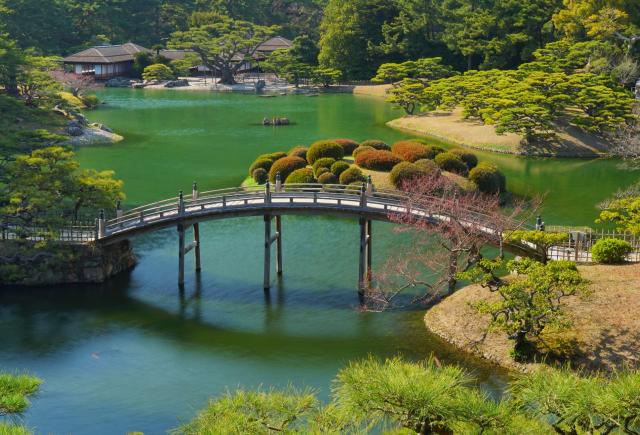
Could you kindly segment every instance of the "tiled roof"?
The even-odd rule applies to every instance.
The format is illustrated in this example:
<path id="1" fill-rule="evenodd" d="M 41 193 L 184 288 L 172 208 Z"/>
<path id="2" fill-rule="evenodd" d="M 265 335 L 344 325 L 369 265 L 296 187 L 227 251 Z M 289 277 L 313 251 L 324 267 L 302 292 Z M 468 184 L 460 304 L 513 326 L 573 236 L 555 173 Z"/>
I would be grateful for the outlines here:
<path id="1" fill-rule="evenodd" d="M 279 49 L 288 49 L 292 47 L 292 41 L 280 36 L 276 36 L 266 41 L 258 46 L 257 51 L 262 52 L 272 52 Z"/>
<path id="2" fill-rule="evenodd" d="M 139 45 L 130 42 L 122 45 L 99 46 L 93 47 L 64 58 L 64 62 L 71 63 L 87 63 L 108 64 L 129 61 L 133 61 L 135 53 L 144 52 L 149 52 L 150 50 Z"/>

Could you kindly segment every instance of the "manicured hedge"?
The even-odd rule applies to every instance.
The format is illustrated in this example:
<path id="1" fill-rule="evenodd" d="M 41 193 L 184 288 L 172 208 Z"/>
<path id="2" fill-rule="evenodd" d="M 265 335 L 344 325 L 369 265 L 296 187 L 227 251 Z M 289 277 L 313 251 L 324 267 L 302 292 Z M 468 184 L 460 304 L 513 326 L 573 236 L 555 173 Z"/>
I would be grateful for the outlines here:
<path id="1" fill-rule="evenodd" d="M 351 167 L 340 174 L 339 180 L 340 184 L 348 185 L 355 182 L 362 182 L 366 181 L 366 178 L 360 169 L 356 167 Z"/>
<path id="2" fill-rule="evenodd" d="M 344 154 L 346 156 L 352 155 L 353 151 L 359 146 L 359 143 L 350 139 L 334 139 L 333 141 L 337 143 L 343 148 Z"/>
<path id="3" fill-rule="evenodd" d="M 632 245 L 626 241 L 618 239 L 609 238 L 598 240 L 592 247 L 591 252 L 594 260 L 600 263 L 609 264 L 614 264 L 623 263 L 627 255 L 633 251 Z"/>
<path id="4" fill-rule="evenodd" d="M 299 157 L 291 156 L 277 160 L 272 166 L 269 172 L 269 178 L 271 182 L 275 182 L 276 175 L 279 171 L 281 175 L 281 180 L 286 180 L 289 175 L 294 171 L 298 169 L 304 168 L 307 166 L 307 162 L 303 159 Z"/>
<path id="5" fill-rule="evenodd" d="M 466 175 L 468 172 L 468 168 L 464 161 L 458 156 L 449 152 L 445 152 L 437 155 L 435 159 L 436 164 L 443 170 L 450 172 L 456 173 L 462 175 Z"/>
<path id="6" fill-rule="evenodd" d="M 334 174 L 330 172 L 325 172 L 327 173 L 321 174 L 318 178 L 318 182 L 321 184 L 338 184 L 339 181 L 337 176 Z"/>
<path id="7" fill-rule="evenodd" d="M 469 170 L 475 168 L 478 164 L 478 159 L 476 155 L 464 149 L 460 148 L 453 148 L 449 152 L 459 156 L 463 160 L 467 166 Z"/>
<path id="8" fill-rule="evenodd" d="M 359 153 L 366 151 L 375 150 L 375 148 L 368 146 L 361 145 L 355 149 L 352 154 L 353 157 L 356 158 Z"/>
<path id="9" fill-rule="evenodd" d="M 428 175 L 429 173 L 427 170 L 417 164 L 405 161 L 398 164 L 393 168 L 390 174 L 390 180 L 397 189 L 402 189 L 405 185 L 407 183 L 411 181 Z"/>
<path id="10" fill-rule="evenodd" d="M 445 152 L 446 152 L 443 148 L 427 144 L 423 144 L 428 154 L 427 158 L 433 160 L 436 156 Z"/>
<path id="11" fill-rule="evenodd" d="M 302 168 L 294 171 L 285 179 L 285 184 L 301 184 L 316 183 L 316 180 L 314 176 L 312 168 Z"/>
<path id="12" fill-rule="evenodd" d="M 344 156 L 344 151 L 342 147 L 334 141 L 319 141 L 312 144 L 307 153 L 307 161 L 311 164 L 315 163 L 315 161 L 321 158 L 328 157 L 338 160 L 342 159 Z"/>
<path id="13" fill-rule="evenodd" d="M 435 172 L 436 173 L 440 173 L 440 169 L 436 163 L 432 160 L 426 159 L 422 159 L 415 162 L 413 163 L 417 166 L 422 169 L 426 172 L 430 174 Z"/>
<path id="14" fill-rule="evenodd" d="M 483 161 L 469 172 L 469 179 L 476 184 L 478 190 L 484 193 L 493 194 L 499 193 L 506 190 L 506 181 L 504 176 L 500 170 L 494 165 Z"/>
<path id="15" fill-rule="evenodd" d="M 414 162 L 418 160 L 430 158 L 431 154 L 429 150 L 422 144 L 418 142 L 414 141 L 400 141 L 393 144 L 391 148 L 392 152 L 400 156 L 404 161 Z"/>
<path id="16" fill-rule="evenodd" d="M 261 185 L 261 184 L 265 184 L 268 179 L 269 178 L 268 173 L 264 168 L 259 167 L 253 171 L 252 176 L 253 180 L 257 183 Z"/>
<path id="17" fill-rule="evenodd" d="M 360 143 L 360 146 L 367 146 L 380 150 L 387 150 L 387 151 L 391 150 L 391 148 L 388 144 L 383 141 L 375 139 L 371 139 Z"/>
<path id="18" fill-rule="evenodd" d="M 272 153 L 259 155 L 256 160 L 261 159 L 268 159 L 274 162 L 282 158 L 287 157 L 287 153 L 281 152 L 276 152 Z"/>
<path id="19" fill-rule="evenodd" d="M 288 155 L 291 156 L 296 156 L 302 158 L 306 160 L 306 155 L 308 151 L 308 148 L 300 145 L 295 147 L 290 150 L 289 149 Z"/>
<path id="20" fill-rule="evenodd" d="M 396 165 L 402 161 L 400 157 L 390 151 L 378 150 L 371 150 L 359 153 L 355 159 L 358 166 L 367 169 L 381 171 L 390 171 Z"/>
<path id="21" fill-rule="evenodd" d="M 326 167 L 319 167 L 314 173 L 315 177 L 318 178 L 323 174 L 327 173 L 331 173 L 330 169 Z"/>
<path id="22" fill-rule="evenodd" d="M 249 175 L 253 176 L 253 174 L 256 169 L 261 168 L 268 172 L 273 164 L 273 162 L 271 159 L 263 158 L 257 158 L 251 165 L 249 169 Z"/>
<path id="23" fill-rule="evenodd" d="M 323 158 L 317 159 L 312 165 L 314 172 L 316 172 L 321 168 L 325 168 L 330 169 L 331 167 L 336 161 L 334 158 L 324 157 Z"/>
<path id="24" fill-rule="evenodd" d="M 337 177 L 339 177 L 342 173 L 343 172 L 349 168 L 350 166 L 347 162 L 341 161 L 337 161 L 332 165 L 330 169 L 333 174 Z"/>

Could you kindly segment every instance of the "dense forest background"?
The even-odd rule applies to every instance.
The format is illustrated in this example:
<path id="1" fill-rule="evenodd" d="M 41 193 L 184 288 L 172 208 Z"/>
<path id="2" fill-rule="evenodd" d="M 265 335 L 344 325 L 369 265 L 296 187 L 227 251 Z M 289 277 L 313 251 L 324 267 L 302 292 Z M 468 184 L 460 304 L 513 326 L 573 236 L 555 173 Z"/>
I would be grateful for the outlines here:
<path id="1" fill-rule="evenodd" d="M 502 68 L 513 68 L 532 59 L 534 51 L 553 41 L 566 38 L 580 41 L 608 31 L 613 37 L 617 28 L 636 28 L 640 23 L 640 1 L 634 0 L 301 0 L 0 0 L 0 30 L 24 48 L 34 48 L 48 55 L 65 55 L 96 44 L 134 42 L 150 47 L 157 44 L 166 45 L 173 32 L 186 30 L 194 25 L 200 13 L 216 13 L 262 25 L 278 25 L 280 34 L 292 39 L 305 34 L 320 47 L 319 62 L 329 67 L 337 67 L 350 79 L 370 79 L 382 63 L 437 56 L 459 70 Z"/>

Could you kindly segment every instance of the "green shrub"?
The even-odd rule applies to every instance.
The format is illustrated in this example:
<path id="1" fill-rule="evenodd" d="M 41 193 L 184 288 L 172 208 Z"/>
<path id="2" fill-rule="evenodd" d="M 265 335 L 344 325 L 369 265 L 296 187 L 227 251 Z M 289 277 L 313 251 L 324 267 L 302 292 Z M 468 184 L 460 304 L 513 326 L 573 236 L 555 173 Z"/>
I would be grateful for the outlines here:
<path id="1" fill-rule="evenodd" d="M 315 177 L 318 178 L 323 174 L 327 173 L 331 173 L 330 169 L 326 167 L 319 167 L 314 173 Z"/>
<path id="2" fill-rule="evenodd" d="M 261 159 L 268 159 L 274 162 L 285 157 L 287 157 L 287 153 L 281 152 L 276 152 L 272 153 L 264 154 L 258 156 L 256 160 Z"/>
<path id="3" fill-rule="evenodd" d="M 337 143 L 343 148 L 344 154 L 345 156 L 352 155 L 353 151 L 359 146 L 358 142 L 354 141 L 350 139 L 334 139 L 333 141 Z"/>
<path id="4" fill-rule="evenodd" d="M 412 141 L 399 141 L 394 144 L 391 148 L 392 152 L 400 156 L 404 160 L 410 162 L 414 162 L 418 160 L 430 158 L 430 151 L 422 144 L 418 142 Z"/>
<path id="5" fill-rule="evenodd" d="M 251 165 L 249 169 L 249 175 L 253 175 L 254 171 L 259 168 L 261 168 L 268 172 L 271 168 L 273 164 L 273 161 L 269 159 L 263 158 L 258 158 L 258 159 L 254 161 Z"/>
<path id="6" fill-rule="evenodd" d="M 269 177 L 268 172 L 263 168 L 258 168 L 253 171 L 252 176 L 252 177 L 256 183 L 261 185 L 266 183 Z"/>
<path id="7" fill-rule="evenodd" d="M 337 177 L 339 177 L 342 173 L 343 172 L 349 168 L 350 166 L 347 162 L 341 161 L 337 161 L 332 165 L 330 169 L 333 174 Z"/>
<path id="8" fill-rule="evenodd" d="M 314 176 L 312 168 L 304 168 L 298 169 L 294 171 L 286 177 L 285 184 L 305 184 L 316 183 L 316 180 Z"/>
<path id="9" fill-rule="evenodd" d="M 174 77 L 173 71 L 167 66 L 159 63 L 150 65 L 144 68 L 142 75 L 143 80 L 155 80 L 159 81 L 170 80 Z"/>
<path id="10" fill-rule="evenodd" d="M 470 171 L 478 165 L 478 159 L 476 155 L 464 149 L 460 148 L 453 148 L 449 152 L 458 156 L 464 161 Z"/>
<path id="11" fill-rule="evenodd" d="M 462 175 L 467 175 L 468 171 L 468 168 L 464 161 L 458 156 L 449 152 L 438 154 L 435 158 L 436 163 L 442 170 L 455 173 Z"/>
<path id="12" fill-rule="evenodd" d="M 361 143 L 360 146 L 366 146 L 371 147 L 375 149 L 382 150 L 386 150 L 390 152 L 391 148 L 388 144 L 383 141 L 375 139 L 371 139 L 373 140 L 367 140 Z"/>
<path id="13" fill-rule="evenodd" d="M 432 145 L 426 144 L 423 141 L 419 143 L 423 143 L 428 153 L 428 157 L 426 158 L 433 160 L 436 156 L 445 152 L 446 152 L 446 150 L 440 147 Z"/>
<path id="14" fill-rule="evenodd" d="M 429 172 L 416 164 L 409 162 L 401 162 L 392 169 L 390 173 L 390 180 L 397 189 L 402 189 L 405 185 L 407 183 L 418 178 L 423 177 L 429 174 Z"/>
<path id="15" fill-rule="evenodd" d="M 375 148 L 368 146 L 361 145 L 355 149 L 352 154 L 353 157 L 356 158 L 359 153 L 366 151 L 375 150 Z"/>
<path id="16" fill-rule="evenodd" d="M 299 157 L 291 156 L 282 158 L 274 162 L 269 172 L 269 178 L 271 182 L 275 182 L 276 174 L 279 172 L 281 176 L 281 180 L 286 180 L 289 175 L 296 170 L 304 168 L 307 166 L 307 162 L 303 159 Z"/>
<path id="17" fill-rule="evenodd" d="M 85 95 L 80 97 L 84 105 L 88 108 L 96 108 L 99 104 L 100 102 L 97 96 L 93 95 Z"/>
<path id="18" fill-rule="evenodd" d="M 294 156 L 302 158 L 306 160 L 306 156 L 308 151 L 308 148 L 300 145 L 301 146 L 296 146 L 290 150 L 289 149 L 288 155 L 290 156 Z"/>
<path id="19" fill-rule="evenodd" d="M 483 161 L 469 172 L 469 179 L 476 184 L 479 190 L 484 193 L 493 194 L 499 193 L 505 190 L 506 188 L 505 178 L 501 171 L 494 165 Z"/>
<path id="20" fill-rule="evenodd" d="M 325 184 L 338 184 L 339 181 L 337 176 L 331 172 L 326 172 L 317 177 L 319 183 L 324 185 Z"/>
<path id="21" fill-rule="evenodd" d="M 632 245 L 626 241 L 619 239 L 607 238 L 598 240 L 592 247 L 591 252 L 594 260 L 600 263 L 611 264 L 621 263 L 625 261 L 626 256 L 633 251 Z"/>
<path id="22" fill-rule="evenodd" d="M 439 173 L 440 169 L 436 163 L 432 160 L 426 159 L 422 159 L 415 162 L 413 163 L 417 166 L 422 169 L 427 173 L 429 173 L 429 174 L 434 172 Z"/>
<path id="23" fill-rule="evenodd" d="M 325 157 L 323 158 L 317 159 L 313 164 L 312 166 L 314 171 L 314 173 L 319 169 L 324 167 L 325 168 L 330 169 L 331 167 L 336 161 L 334 158 Z"/>
<path id="24" fill-rule="evenodd" d="M 357 165 L 363 168 L 378 171 L 390 171 L 396 165 L 402 161 L 400 157 L 390 151 L 380 150 L 369 150 L 358 154 L 355 160 Z"/>
<path id="25" fill-rule="evenodd" d="M 340 184 L 348 185 L 357 182 L 363 183 L 362 182 L 366 181 L 366 178 L 360 169 L 356 167 L 351 167 L 346 170 L 342 172 L 339 178 Z"/>
<path id="26" fill-rule="evenodd" d="M 309 163 L 313 165 L 315 161 L 321 158 L 328 157 L 338 160 L 342 159 L 344 156 L 344 151 L 342 147 L 334 141 L 318 141 L 311 145 L 307 153 L 307 159 Z"/>

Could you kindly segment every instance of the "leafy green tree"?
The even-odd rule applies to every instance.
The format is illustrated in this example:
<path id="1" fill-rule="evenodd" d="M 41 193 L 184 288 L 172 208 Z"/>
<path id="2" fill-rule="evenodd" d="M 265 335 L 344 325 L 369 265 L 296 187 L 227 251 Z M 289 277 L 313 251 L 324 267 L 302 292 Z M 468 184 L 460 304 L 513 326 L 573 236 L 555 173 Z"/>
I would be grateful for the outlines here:
<path id="1" fill-rule="evenodd" d="M 277 75 L 285 78 L 289 83 L 293 83 L 297 87 L 298 87 L 302 79 L 310 77 L 312 74 L 312 69 L 310 65 L 299 62 L 290 50 L 280 49 L 282 50 L 277 50 L 270 54 L 266 61 L 261 65 L 264 70 L 273 72 Z"/>
<path id="2" fill-rule="evenodd" d="M 277 27 L 257 25 L 247 21 L 237 20 L 227 17 L 220 17 L 217 21 L 193 27 L 188 30 L 174 33 L 170 42 L 171 47 L 179 49 L 190 49 L 199 55 L 204 65 L 221 74 L 221 84 L 235 84 L 234 75 L 238 72 L 245 62 L 251 62 L 259 45 L 275 33 Z"/>
<path id="3" fill-rule="evenodd" d="M 142 76 L 143 80 L 152 80 L 161 81 L 173 79 L 174 77 L 173 71 L 167 66 L 163 64 L 153 64 L 144 68 Z"/>
<path id="4" fill-rule="evenodd" d="M 389 63 L 383 64 L 379 67 L 376 76 L 371 80 L 380 83 L 391 83 L 396 82 L 405 78 L 417 78 L 425 80 L 435 80 L 454 75 L 454 72 L 450 66 L 443 65 L 441 57 L 424 58 L 413 61 L 409 61 L 401 63 Z"/>
<path id="5" fill-rule="evenodd" d="M 534 230 L 517 230 L 506 234 L 506 239 L 511 242 L 533 244 L 537 251 L 541 261 L 545 265 L 548 261 L 548 252 L 552 247 L 560 245 L 568 240 L 568 235 L 565 233 L 558 233 Z"/>
<path id="6" fill-rule="evenodd" d="M 333 84 L 337 84 L 341 78 L 343 74 L 339 69 L 333 68 L 329 68 L 319 67 L 312 70 L 312 83 L 317 84 L 327 87 L 331 86 Z"/>
<path id="7" fill-rule="evenodd" d="M 477 267 L 468 272 L 460 274 L 460 278 L 478 284 L 501 296 L 497 302 L 482 300 L 474 303 L 474 307 L 482 314 L 489 314 L 491 318 L 490 327 L 504 331 L 514 343 L 512 354 L 516 360 L 526 360 L 535 353 L 535 342 L 549 325 L 564 329 L 570 325 L 561 303 L 563 299 L 586 292 L 586 283 L 573 263 L 564 261 L 552 261 L 545 264 L 529 259 L 509 261 L 483 259 Z M 505 279 L 498 276 L 498 271 L 505 269 L 517 277 Z"/>
<path id="8" fill-rule="evenodd" d="M 18 48 L 16 41 L 9 39 L 8 34 L 0 34 L 0 84 L 8 95 L 15 97 L 19 95 L 18 86 L 18 77 L 20 72 L 27 62 L 23 51 Z"/>
<path id="9" fill-rule="evenodd" d="M 13 219 L 18 226 L 17 231 L 22 237 L 30 236 L 33 227 L 42 226 L 44 231 L 40 236 L 49 237 L 59 226 L 63 225 L 71 218 L 79 218 L 82 213 L 91 213 L 95 215 L 99 209 L 112 208 L 117 201 L 125 198 L 121 191 L 123 182 L 113 179 L 114 172 L 108 171 L 80 170 L 72 152 L 62 147 L 51 147 L 37 150 L 28 155 L 19 155 L 7 168 L 8 179 L 4 188 L 8 199 L 0 209 L 0 213 Z"/>
<path id="10" fill-rule="evenodd" d="M 319 49 L 316 42 L 312 38 L 307 35 L 301 35 L 293 39 L 290 51 L 293 58 L 298 62 L 302 64 L 313 65 L 317 65 L 318 61 Z"/>
<path id="11" fill-rule="evenodd" d="M 382 25 L 396 16 L 397 10 L 394 4 L 385 0 L 355 0 L 347 2 L 342 0 L 329 0 L 325 9 L 321 29 L 319 62 L 322 67 L 337 69 L 343 71 L 345 78 L 350 80 L 367 79 L 373 76 L 378 65 L 384 60 L 374 48 L 383 41 Z"/>
<path id="12" fill-rule="evenodd" d="M 404 110 L 406 114 L 413 115 L 423 102 L 423 94 L 425 90 L 425 85 L 421 80 L 415 79 L 403 79 L 402 81 L 396 84 L 390 89 L 388 91 L 387 101 Z"/>
<path id="13" fill-rule="evenodd" d="M 613 199 L 605 202 L 601 207 L 602 209 L 595 223 L 613 223 L 617 225 L 619 230 L 629 232 L 637 236 L 640 235 L 640 195 L 634 192 L 633 193 L 620 195 Z"/>
<path id="14" fill-rule="evenodd" d="M 63 87 L 52 78 L 50 72 L 57 68 L 59 59 L 55 57 L 43 57 L 34 55 L 32 52 L 28 52 L 25 58 L 25 64 L 20 71 L 17 78 L 17 85 L 19 94 L 28 106 L 37 106 L 49 102 L 54 95 Z"/>

